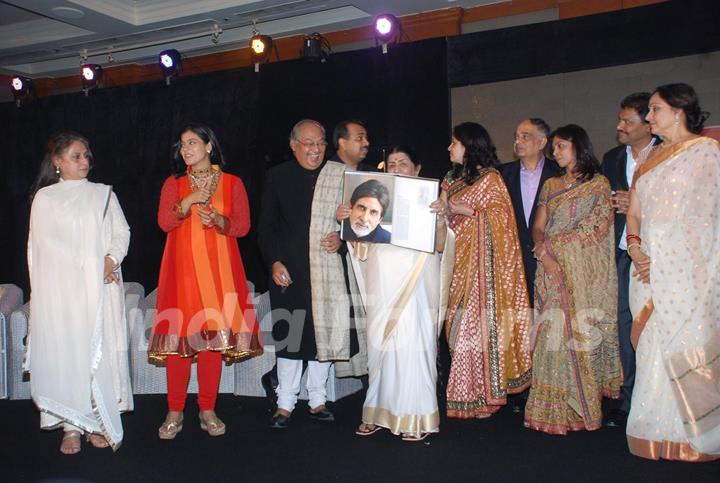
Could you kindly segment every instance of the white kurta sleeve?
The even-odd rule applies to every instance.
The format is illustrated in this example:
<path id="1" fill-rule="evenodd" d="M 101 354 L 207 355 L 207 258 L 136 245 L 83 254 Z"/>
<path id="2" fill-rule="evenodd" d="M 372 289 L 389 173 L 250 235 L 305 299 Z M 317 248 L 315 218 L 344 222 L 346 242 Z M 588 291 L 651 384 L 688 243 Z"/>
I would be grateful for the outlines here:
<path id="1" fill-rule="evenodd" d="M 109 255 L 115 260 L 118 265 L 121 264 L 128 251 L 130 236 L 130 229 L 116 196 L 115 193 L 111 193 L 105 223 L 109 223 L 110 227 L 110 235 L 109 246 L 107 250 L 107 255 Z"/>

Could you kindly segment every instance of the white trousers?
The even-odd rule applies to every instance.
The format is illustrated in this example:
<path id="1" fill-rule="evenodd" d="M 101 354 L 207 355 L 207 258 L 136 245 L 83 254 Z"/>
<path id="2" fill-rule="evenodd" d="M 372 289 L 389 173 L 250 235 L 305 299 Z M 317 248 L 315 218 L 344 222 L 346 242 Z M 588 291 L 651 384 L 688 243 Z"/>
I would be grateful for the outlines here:
<path id="1" fill-rule="evenodd" d="M 292 413 L 295 407 L 299 394 L 302 375 L 303 361 L 277 357 L 277 365 L 278 385 L 276 392 L 278 399 L 277 403 L 278 407 Z M 306 383 L 309 399 L 309 407 L 314 408 L 326 404 L 326 386 L 332 362 L 321 362 L 312 360 L 308 362 Z"/>

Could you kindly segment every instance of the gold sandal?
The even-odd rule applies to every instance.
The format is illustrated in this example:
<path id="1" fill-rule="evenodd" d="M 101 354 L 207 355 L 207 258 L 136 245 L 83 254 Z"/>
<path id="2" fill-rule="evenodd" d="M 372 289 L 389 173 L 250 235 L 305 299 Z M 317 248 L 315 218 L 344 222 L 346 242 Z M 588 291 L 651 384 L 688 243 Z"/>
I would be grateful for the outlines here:
<path id="1" fill-rule="evenodd" d="M 60 448 L 60 452 L 67 455 L 70 455 L 79 453 L 81 449 L 81 432 L 72 430 L 70 431 L 65 431 L 62 440 Z"/>
<path id="2" fill-rule="evenodd" d="M 176 420 L 165 420 L 160 427 L 158 431 L 158 435 L 160 439 L 167 440 L 174 439 L 177 435 L 183 428 L 183 416 Z"/>
<path id="3" fill-rule="evenodd" d="M 225 434 L 226 428 L 225 424 L 220 420 L 214 412 L 210 412 L 212 413 L 205 416 L 201 413 L 199 415 L 200 427 L 203 431 L 207 431 L 210 436 L 219 436 Z"/>

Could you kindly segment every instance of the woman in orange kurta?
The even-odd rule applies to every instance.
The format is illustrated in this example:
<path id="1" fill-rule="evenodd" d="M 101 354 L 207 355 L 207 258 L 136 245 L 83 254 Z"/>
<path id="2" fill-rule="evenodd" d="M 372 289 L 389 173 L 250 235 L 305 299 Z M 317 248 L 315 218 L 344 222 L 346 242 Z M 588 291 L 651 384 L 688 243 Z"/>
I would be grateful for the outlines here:
<path id="1" fill-rule="evenodd" d="M 494 146 L 486 130 L 477 123 L 466 122 L 455 127 L 449 149 L 451 162 L 456 166 L 443 180 L 441 199 L 447 199 L 448 226 L 455 234 L 455 258 L 445 328 L 452 359 L 447 390 L 447 409 L 449 417 L 466 418 L 485 418 L 495 413 L 506 403 L 507 395 L 520 393 L 529 386 L 531 377 L 530 333 L 531 315 L 520 246 L 512 205 L 508 192 L 496 167 L 498 163 Z"/>
<path id="2" fill-rule="evenodd" d="M 158 217 L 159 226 L 168 233 L 158 281 L 157 313 L 149 349 L 149 358 L 152 363 L 166 364 L 169 412 L 159 430 L 160 439 L 173 439 L 182 429 L 184 408 L 192 361 L 197 356 L 199 393 L 198 398 L 200 426 L 212 436 L 225 434 L 225 425 L 216 415 L 214 409 L 220 380 L 222 359 L 229 363 L 243 360 L 262 353 L 257 334 L 258 328 L 253 307 L 249 297 L 244 270 L 236 239 L 249 231 L 250 219 L 247 194 L 240 178 L 222 172 L 223 159 L 219 145 L 211 128 L 199 125 L 187 125 L 182 131 L 175 152 L 176 174 L 168 178 L 162 187 Z"/>

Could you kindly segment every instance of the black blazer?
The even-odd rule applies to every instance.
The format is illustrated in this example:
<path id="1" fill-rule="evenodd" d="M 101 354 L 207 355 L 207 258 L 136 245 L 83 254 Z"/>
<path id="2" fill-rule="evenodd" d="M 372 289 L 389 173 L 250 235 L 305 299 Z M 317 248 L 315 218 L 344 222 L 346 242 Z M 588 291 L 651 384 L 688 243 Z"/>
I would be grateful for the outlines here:
<path id="1" fill-rule="evenodd" d="M 625 145 L 619 145 L 604 154 L 602 164 L 602 174 L 609 180 L 612 191 L 629 191 L 629 186 L 626 175 L 627 161 L 627 153 Z M 614 227 L 615 231 L 615 248 L 617 253 L 619 250 L 618 245 L 626 223 L 626 215 L 616 211 Z"/>
<path id="2" fill-rule="evenodd" d="M 629 186 L 626 175 L 627 161 L 627 149 L 626 145 L 619 145 L 604 154 L 602 164 L 602 174 L 609 180 L 612 191 L 629 191 Z M 621 213 L 615 212 L 615 221 L 614 225 L 615 233 L 615 244 L 616 252 L 619 252 L 618 245 L 626 224 L 626 215 Z M 658 143 L 660 139 L 654 138 L 654 144 Z"/>
<path id="3" fill-rule="evenodd" d="M 558 175 L 562 172 L 556 162 L 546 157 L 534 201 L 528 225 L 525 220 L 520 181 L 520 172 L 521 162 L 518 160 L 501 166 L 501 173 L 512 201 L 523 258 L 527 285 L 531 303 L 533 303 L 534 295 L 534 282 L 537 263 L 532 252 L 533 244 L 531 230 L 535 216 L 537 203 L 541 189 L 547 179 Z"/>

